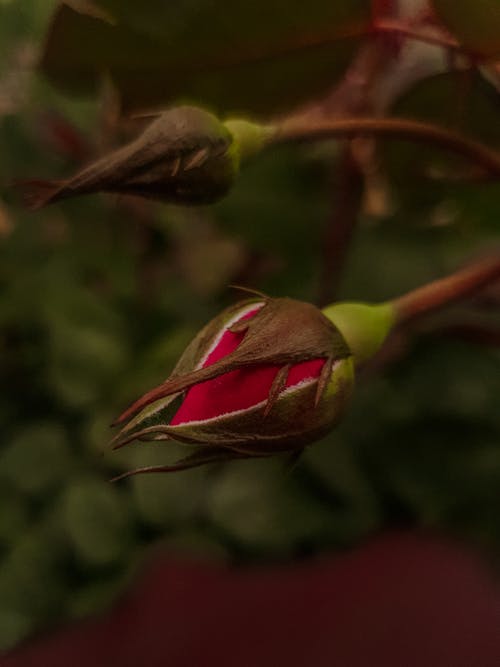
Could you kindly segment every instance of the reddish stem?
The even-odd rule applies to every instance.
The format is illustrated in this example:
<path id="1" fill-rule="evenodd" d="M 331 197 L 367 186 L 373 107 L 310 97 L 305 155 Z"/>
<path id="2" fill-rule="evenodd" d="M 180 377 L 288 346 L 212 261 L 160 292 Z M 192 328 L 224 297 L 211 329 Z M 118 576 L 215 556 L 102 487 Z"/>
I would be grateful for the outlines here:
<path id="1" fill-rule="evenodd" d="M 447 149 L 460 155 L 480 165 L 497 178 L 500 178 L 500 153 L 460 134 L 426 122 L 400 118 L 381 118 L 367 117 L 318 121 L 313 123 L 305 121 L 302 117 L 288 119 L 278 126 L 268 145 L 271 146 L 282 143 L 299 143 L 330 139 L 352 137 L 363 135 L 371 135 L 397 138 L 409 140 L 415 142 L 425 141 L 441 148 Z"/>
<path id="2" fill-rule="evenodd" d="M 487 285 L 500 279 L 500 255 L 473 264 L 445 278 L 434 281 L 405 295 L 393 301 L 393 303 L 397 316 L 398 323 L 405 323 L 423 315 L 426 315 L 472 295 Z"/>

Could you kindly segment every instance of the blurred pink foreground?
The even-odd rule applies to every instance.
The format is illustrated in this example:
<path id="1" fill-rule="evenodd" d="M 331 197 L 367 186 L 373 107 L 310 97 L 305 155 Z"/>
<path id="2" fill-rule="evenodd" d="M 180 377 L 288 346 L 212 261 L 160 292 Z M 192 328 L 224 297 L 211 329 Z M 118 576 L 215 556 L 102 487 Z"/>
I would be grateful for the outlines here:
<path id="1" fill-rule="evenodd" d="M 448 542 L 411 534 L 390 535 L 342 555 L 281 567 L 231 569 L 221 566 L 176 560 L 167 555 L 154 558 L 143 577 L 108 616 L 84 622 L 27 645 L 0 660 L 1 667 L 142 667 L 300 667 L 498 667 L 500 663 L 500 593 L 492 572 L 476 554 Z"/>

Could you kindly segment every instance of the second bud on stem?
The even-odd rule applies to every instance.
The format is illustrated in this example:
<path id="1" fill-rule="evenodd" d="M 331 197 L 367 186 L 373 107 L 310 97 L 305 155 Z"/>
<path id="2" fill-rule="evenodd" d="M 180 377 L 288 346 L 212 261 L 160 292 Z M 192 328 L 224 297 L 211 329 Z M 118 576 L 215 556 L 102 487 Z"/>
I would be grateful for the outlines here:
<path id="1" fill-rule="evenodd" d="M 174 471 L 221 460 L 268 456 L 281 452 L 299 453 L 306 446 L 329 432 L 340 419 L 350 400 L 354 383 L 354 368 L 368 361 L 379 349 L 394 327 L 471 294 L 492 280 L 500 277 L 500 257 L 479 263 L 407 294 L 393 301 L 380 304 L 346 303 L 332 304 L 321 311 L 311 304 L 285 298 L 272 299 L 264 295 L 238 303 L 224 311 L 204 328 L 187 348 L 171 374 L 165 381 L 139 398 L 115 422 L 123 426 L 113 441 L 113 447 L 119 448 L 134 440 L 175 440 L 195 447 L 194 452 L 175 464 L 135 470 L 120 477 L 141 472 Z"/>

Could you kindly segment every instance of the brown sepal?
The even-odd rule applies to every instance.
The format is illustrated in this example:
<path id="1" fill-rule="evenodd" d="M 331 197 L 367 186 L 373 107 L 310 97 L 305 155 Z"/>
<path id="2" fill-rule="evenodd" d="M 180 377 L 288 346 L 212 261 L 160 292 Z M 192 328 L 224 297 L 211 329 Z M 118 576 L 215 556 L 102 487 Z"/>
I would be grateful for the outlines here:
<path id="1" fill-rule="evenodd" d="M 320 358 L 335 360 L 349 357 L 351 353 L 338 329 L 314 306 L 307 303 L 286 298 L 266 299 L 262 308 L 249 320 L 244 339 L 234 351 L 212 365 L 196 369 L 181 375 L 174 374 L 163 383 L 145 394 L 120 415 L 115 424 L 119 424 L 131 418 L 146 406 L 164 397 L 184 391 L 192 386 L 236 369 L 257 364 L 268 364 L 291 365 L 304 361 Z"/>
<path id="2" fill-rule="evenodd" d="M 109 482 L 116 482 L 138 474 L 177 472 L 202 466 L 208 464 L 225 462 L 230 460 L 252 458 L 256 456 L 264 457 L 266 454 L 249 454 L 237 452 L 223 448 L 202 448 L 197 450 L 188 456 L 181 459 L 175 463 L 170 465 L 160 465 L 143 467 L 127 471 L 112 478 Z"/>
<path id="3" fill-rule="evenodd" d="M 318 379 L 317 388 L 315 398 L 314 407 L 317 407 L 330 380 L 334 361 L 333 356 L 329 356 L 326 360 L 321 371 L 320 375 Z"/>
<path id="4" fill-rule="evenodd" d="M 229 150 L 233 139 L 224 124 L 207 111 L 195 107 L 183 106 L 165 111 L 145 129 L 141 135 L 128 144 L 104 156 L 64 181 L 20 180 L 17 185 L 24 193 L 24 198 L 33 209 L 64 199 L 85 194 L 100 192 L 136 195 L 173 203 L 188 204 L 210 203 L 224 195 L 232 184 L 235 176 L 235 166 Z"/>
<path id="5" fill-rule="evenodd" d="M 271 386 L 266 404 L 264 408 L 264 418 L 268 416 L 272 408 L 275 404 L 282 390 L 284 389 L 289 372 L 291 368 L 291 364 L 287 364 L 280 369 L 276 375 Z"/>

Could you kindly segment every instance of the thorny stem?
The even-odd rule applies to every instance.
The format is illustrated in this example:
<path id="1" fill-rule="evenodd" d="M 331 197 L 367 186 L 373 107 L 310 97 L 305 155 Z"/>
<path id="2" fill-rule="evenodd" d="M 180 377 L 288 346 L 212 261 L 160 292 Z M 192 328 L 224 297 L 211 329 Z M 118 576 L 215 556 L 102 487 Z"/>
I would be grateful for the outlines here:
<path id="1" fill-rule="evenodd" d="M 487 285 L 500 279 L 500 255 L 479 261 L 447 277 L 432 282 L 392 301 L 398 324 L 405 324 L 423 315 L 429 314 L 442 308 L 472 295 Z"/>
<path id="2" fill-rule="evenodd" d="M 311 122 L 298 117 L 289 119 L 278 125 L 268 141 L 268 147 L 289 143 L 299 143 L 338 138 L 347 138 L 363 135 L 377 135 L 387 137 L 398 138 L 417 142 L 423 140 L 458 154 L 482 166 L 493 177 L 500 180 L 500 153 L 487 147 L 456 132 L 448 130 L 429 123 L 403 118 L 380 118 L 366 117 L 343 119 L 324 120 Z"/>

